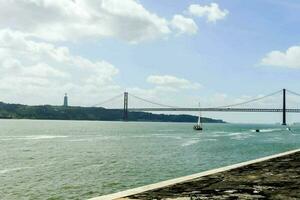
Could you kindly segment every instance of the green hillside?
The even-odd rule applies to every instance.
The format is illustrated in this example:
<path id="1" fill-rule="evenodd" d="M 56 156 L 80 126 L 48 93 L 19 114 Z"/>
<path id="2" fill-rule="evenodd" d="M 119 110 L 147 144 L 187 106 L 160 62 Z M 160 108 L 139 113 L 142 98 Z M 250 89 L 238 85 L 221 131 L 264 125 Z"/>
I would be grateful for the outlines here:
<path id="1" fill-rule="evenodd" d="M 38 119 L 61 120 L 86 120 L 109 121 L 121 121 L 123 114 L 123 110 L 116 110 L 94 107 L 72 107 L 54 106 L 48 105 L 36 106 L 32 106 L 17 104 L 9 104 L 0 102 L 0 118 L 5 119 Z M 177 115 L 155 114 L 143 112 L 130 112 L 129 115 L 128 121 L 147 121 L 170 122 L 197 122 L 197 116 L 187 115 Z M 224 121 L 207 118 L 202 118 L 202 122 L 207 123 L 224 123 Z"/>

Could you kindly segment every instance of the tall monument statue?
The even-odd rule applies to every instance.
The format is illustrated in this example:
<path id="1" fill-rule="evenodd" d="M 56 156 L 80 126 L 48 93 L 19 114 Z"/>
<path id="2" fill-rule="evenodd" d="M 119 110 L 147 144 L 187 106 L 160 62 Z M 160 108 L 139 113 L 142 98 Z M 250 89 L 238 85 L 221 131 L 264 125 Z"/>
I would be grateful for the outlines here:
<path id="1" fill-rule="evenodd" d="M 66 107 L 68 107 L 68 98 L 67 93 L 65 93 L 63 106 Z"/>

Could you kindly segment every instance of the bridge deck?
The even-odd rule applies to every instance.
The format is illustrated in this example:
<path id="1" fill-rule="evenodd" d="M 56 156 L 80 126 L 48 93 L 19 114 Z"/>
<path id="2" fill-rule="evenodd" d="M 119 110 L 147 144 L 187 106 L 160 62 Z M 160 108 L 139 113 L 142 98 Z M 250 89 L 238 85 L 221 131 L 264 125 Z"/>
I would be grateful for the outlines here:
<path id="1" fill-rule="evenodd" d="M 128 111 L 133 112 L 139 112 L 143 111 L 148 112 L 163 111 L 168 112 L 166 111 L 179 112 L 196 112 L 200 111 L 205 112 L 283 112 L 283 109 L 269 108 L 128 108 Z M 286 112 L 295 113 L 300 113 L 300 109 L 286 109 Z"/>

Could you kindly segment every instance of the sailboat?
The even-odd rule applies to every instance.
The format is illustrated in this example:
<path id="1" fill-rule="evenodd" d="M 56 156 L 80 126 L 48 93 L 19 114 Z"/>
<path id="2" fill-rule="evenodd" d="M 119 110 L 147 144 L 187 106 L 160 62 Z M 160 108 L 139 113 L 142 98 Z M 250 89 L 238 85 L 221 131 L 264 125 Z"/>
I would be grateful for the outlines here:
<path id="1" fill-rule="evenodd" d="M 198 121 L 196 125 L 194 125 L 193 129 L 199 131 L 203 130 L 202 125 L 201 118 L 200 103 L 199 104 L 199 112 Z"/>

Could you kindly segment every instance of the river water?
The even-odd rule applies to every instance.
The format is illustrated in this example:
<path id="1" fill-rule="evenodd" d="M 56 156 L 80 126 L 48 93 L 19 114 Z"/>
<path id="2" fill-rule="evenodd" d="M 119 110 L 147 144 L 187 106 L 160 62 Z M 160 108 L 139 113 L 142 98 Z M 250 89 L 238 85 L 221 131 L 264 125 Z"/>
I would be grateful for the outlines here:
<path id="1" fill-rule="evenodd" d="M 214 168 L 228 165 L 294 149 L 300 148 L 300 126 L 292 126 L 292 132 L 279 125 L 206 124 L 204 132 L 197 132 L 192 129 L 193 124 L 183 123 L 140 123 L 71 121 L 5 120 L 0 120 L 0 200 L 31 199 L 51 200 L 66 199 L 84 199 L 127 189 L 195 173 Z M 262 131 L 258 133 L 254 132 L 258 127 Z"/>

